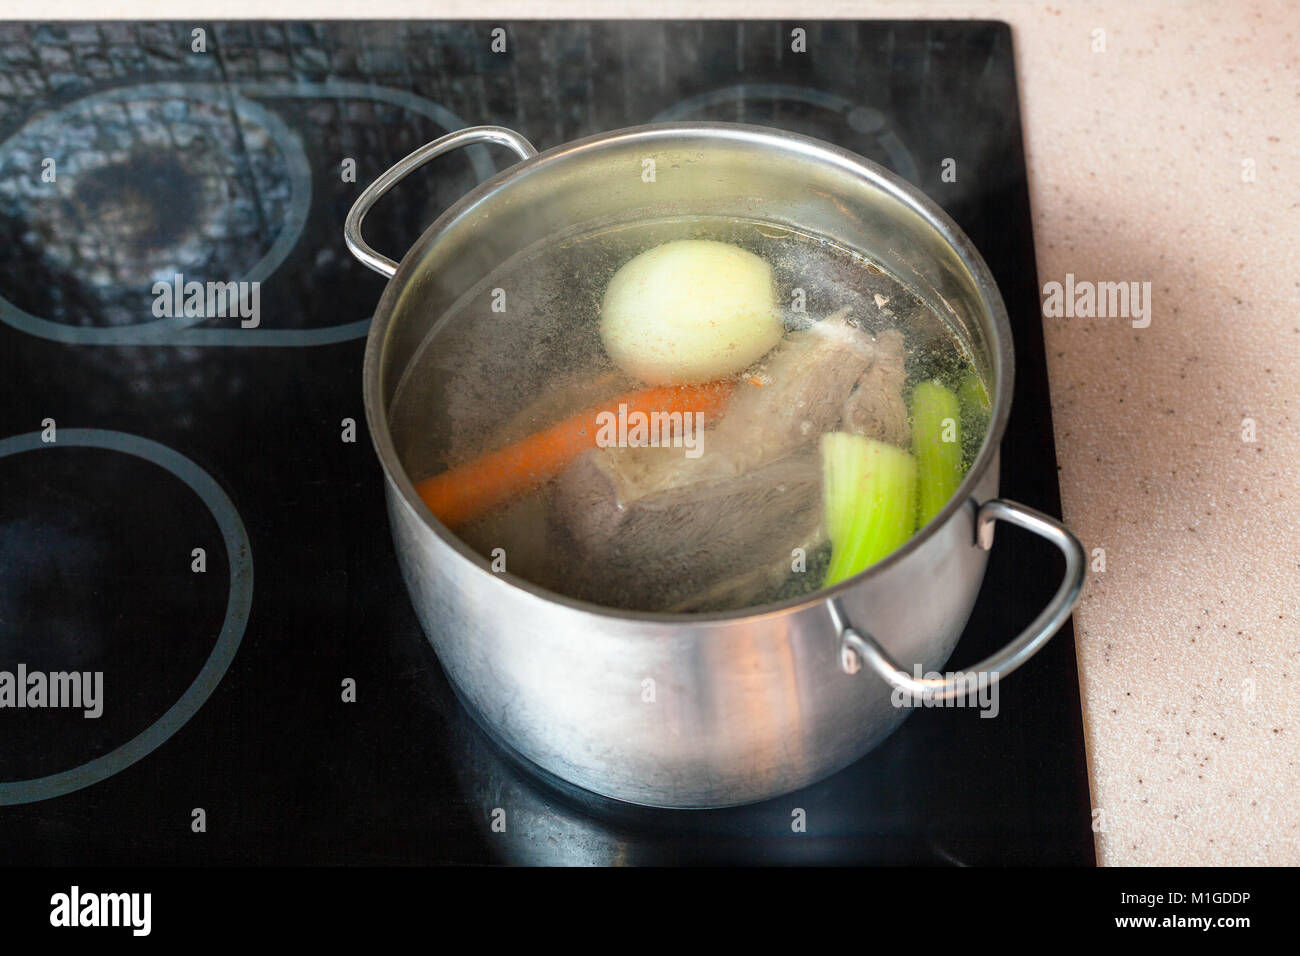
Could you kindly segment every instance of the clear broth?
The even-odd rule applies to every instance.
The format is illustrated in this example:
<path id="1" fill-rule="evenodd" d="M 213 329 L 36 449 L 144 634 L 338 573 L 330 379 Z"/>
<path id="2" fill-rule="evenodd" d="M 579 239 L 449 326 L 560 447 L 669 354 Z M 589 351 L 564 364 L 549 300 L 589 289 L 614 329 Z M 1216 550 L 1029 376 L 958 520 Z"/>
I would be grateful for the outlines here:
<path id="1" fill-rule="evenodd" d="M 907 391 L 916 382 L 934 378 L 955 391 L 975 368 L 968 346 L 949 324 L 902 283 L 869 259 L 824 239 L 768 222 L 685 216 L 619 225 L 561 238 L 527 251 L 500 265 L 435 323 L 402 376 L 391 407 L 390 425 L 398 455 L 415 482 L 538 431 L 571 414 L 638 387 L 611 363 L 597 331 L 603 294 L 616 269 L 640 253 L 668 241 L 693 237 L 730 243 L 756 253 L 771 265 L 788 337 L 845 308 L 853 325 L 873 336 L 894 328 L 903 334 Z M 688 600 L 690 568 L 642 587 L 633 579 L 593 590 L 588 567 L 556 533 L 552 481 L 457 531 L 472 549 L 512 573 L 550 590 L 614 607 L 641 610 L 719 611 L 753 607 L 807 594 L 820 588 L 831 549 L 825 540 L 810 540 L 803 561 L 765 559 L 770 567 L 750 567 L 747 554 L 734 555 L 735 575 L 750 582 L 740 589 L 702 587 Z M 964 414 L 961 426 L 964 472 L 983 443 L 988 415 Z"/>

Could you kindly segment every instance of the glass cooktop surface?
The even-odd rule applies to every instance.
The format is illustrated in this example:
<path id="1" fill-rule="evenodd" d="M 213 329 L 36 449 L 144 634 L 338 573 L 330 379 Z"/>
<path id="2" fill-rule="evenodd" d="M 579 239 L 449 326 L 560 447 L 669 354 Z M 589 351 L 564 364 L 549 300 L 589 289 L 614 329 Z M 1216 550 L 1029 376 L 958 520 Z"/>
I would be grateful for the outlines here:
<path id="1" fill-rule="evenodd" d="M 621 805 L 543 778 L 496 748 L 458 705 L 406 597 L 388 533 L 381 472 L 366 433 L 360 386 L 364 335 L 385 282 L 351 258 L 341 238 L 345 214 L 365 184 L 416 147 L 462 125 L 504 124 L 544 149 L 595 132 L 663 120 L 739 121 L 804 132 L 870 158 L 921 188 L 953 216 L 988 261 L 1009 307 L 1017 359 L 1014 407 L 1002 450 L 1002 494 L 1057 515 L 1059 498 L 1011 37 L 1006 25 L 986 22 L 505 22 L 505 51 L 494 51 L 493 23 L 88 23 L 0 25 L 0 672 L 94 673 L 78 708 L 0 708 L 0 856 L 10 863 L 1093 863 L 1093 843 L 1071 627 L 1002 686 L 997 720 L 971 709 L 921 708 L 867 758 L 807 790 L 747 808 L 678 812 Z M 971 665 L 1026 626 L 1054 591 L 1060 570 L 1049 544 L 1001 528 L 980 599 L 951 666 Z M 367 240 L 390 255 L 408 247 L 441 210 L 511 161 L 505 151 L 473 149 L 450 154 L 402 182 L 367 226 Z M 187 282 L 233 281 L 224 314 L 205 318 L 186 310 Z M 496 808 L 509 813 L 505 833 L 491 826 Z"/>

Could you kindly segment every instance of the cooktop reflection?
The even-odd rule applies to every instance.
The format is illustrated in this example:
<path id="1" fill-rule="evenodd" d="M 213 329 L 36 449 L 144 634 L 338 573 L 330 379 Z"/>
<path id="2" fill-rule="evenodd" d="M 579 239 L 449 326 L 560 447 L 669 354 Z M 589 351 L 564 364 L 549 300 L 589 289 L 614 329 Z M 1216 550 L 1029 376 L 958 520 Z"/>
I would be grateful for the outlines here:
<path id="1" fill-rule="evenodd" d="M 1009 305 L 1018 363 L 1014 410 L 1003 447 L 1003 493 L 1053 514 L 1059 503 L 1010 30 L 997 22 L 237 23 L 3 24 L 0 41 L 0 674 L 81 675 L 31 707 L 0 706 L 0 846 L 11 863 L 999 863 L 1092 864 L 1093 846 L 1071 628 L 1002 686 L 998 720 L 969 709 L 920 709 L 872 754 L 819 785 L 760 805 L 717 811 L 657 811 L 607 801 L 536 773 L 493 745 L 455 700 L 406 598 L 388 534 L 380 470 L 368 443 L 359 388 L 364 337 L 384 283 L 352 260 L 342 245 L 343 217 L 363 186 L 416 146 L 466 124 L 509 125 L 543 149 L 594 132 L 654 121 L 708 119 L 776 126 L 828 140 L 890 168 L 928 193 L 953 216 L 988 260 Z M 1030 621 L 1058 581 L 1047 546 L 1004 530 L 954 668 L 979 660 Z M 377 249 L 404 250 L 447 205 L 509 161 L 489 150 L 463 150 L 401 183 L 366 236 Z M 223 310 L 186 309 L 191 285 L 230 284 Z M 506 52 L 492 51 L 496 27 L 506 30 Z"/>

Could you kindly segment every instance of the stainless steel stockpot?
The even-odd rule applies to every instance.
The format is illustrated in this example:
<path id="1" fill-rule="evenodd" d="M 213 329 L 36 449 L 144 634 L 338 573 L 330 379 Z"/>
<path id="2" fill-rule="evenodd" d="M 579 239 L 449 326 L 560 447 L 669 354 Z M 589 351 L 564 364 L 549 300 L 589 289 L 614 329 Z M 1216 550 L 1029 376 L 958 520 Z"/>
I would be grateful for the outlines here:
<path id="1" fill-rule="evenodd" d="M 968 670 L 995 681 L 1023 664 L 1061 627 L 1078 599 L 1086 571 L 1082 547 L 1063 525 L 1029 508 L 998 498 L 998 450 L 1010 409 L 1014 360 L 1005 307 L 984 261 L 953 222 L 918 190 L 867 160 L 820 141 L 772 129 L 730 124 L 689 123 L 641 126 L 593 136 L 539 153 L 520 135 L 500 127 L 465 128 L 420 148 L 383 174 L 361 194 L 346 220 L 345 239 L 356 258 L 389 278 L 369 332 L 363 371 L 364 400 L 372 439 L 386 475 L 388 510 L 400 566 L 421 624 L 464 705 L 500 743 L 543 769 L 589 790 L 634 803 L 683 808 L 742 804 L 792 791 L 855 761 L 893 731 L 909 712 L 896 699 L 951 698 L 969 692 L 961 676 L 923 677 L 946 663 L 967 621 L 983 577 L 995 522 L 1005 520 L 1045 537 L 1065 554 L 1065 579 L 1043 613 L 998 652 Z M 872 256 L 940 312 L 962 339 L 991 391 L 991 420 L 984 444 L 952 502 L 904 547 L 877 565 L 829 589 L 793 601 L 737 613 L 693 615 L 622 612 L 572 600 L 492 569 L 430 514 L 400 463 L 388 422 L 395 389 L 415 351 L 448 308 L 505 260 L 523 250 L 583 227 L 695 214 L 763 220 L 796 228 Z M 471 191 L 432 224 L 398 264 L 370 248 L 361 236 L 362 221 L 374 202 L 411 171 L 451 149 L 490 144 L 514 150 L 520 161 Z"/>

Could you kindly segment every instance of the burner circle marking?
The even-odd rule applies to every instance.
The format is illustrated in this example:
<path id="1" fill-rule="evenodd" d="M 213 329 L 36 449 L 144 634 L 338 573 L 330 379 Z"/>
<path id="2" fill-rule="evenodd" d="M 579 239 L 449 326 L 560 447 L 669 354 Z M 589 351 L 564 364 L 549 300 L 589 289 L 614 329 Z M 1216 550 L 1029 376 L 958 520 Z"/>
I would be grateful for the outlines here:
<path id="1" fill-rule="evenodd" d="M 124 432 L 100 429 L 60 429 L 56 443 L 43 443 L 40 432 L 32 432 L 0 440 L 0 458 L 31 451 L 76 447 L 100 448 L 135 456 L 157 465 L 185 483 L 205 503 L 220 529 L 230 568 L 229 598 L 221 630 L 206 662 L 184 693 L 158 720 L 124 744 L 103 755 L 71 769 L 33 779 L 0 782 L 0 806 L 23 804 L 65 795 L 101 781 L 129 767 L 159 747 L 184 726 L 203 705 L 226 673 L 242 640 L 250 612 L 253 588 L 253 565 L 249 538 L 237 509 L 220 485 L 191 459 L 157 442 Z"/>
<path id="2" fill-rule="evenodd" d="M 242 278 L 259 281 L 270 275 L 296 243 L 310 210 L 311 170 L 300 139 L 271 111 L 251 102 L 251 98 L 357 98 L 388 102 L 429 118 L 450 132 L 467 126 L 464 120 L 447 108 L 408 91 L 349 81 L 262 81 L 233 83 L 229 86 L 197 83 L 158 83 L 113 90 L 84 98 L 64 109 L 139 96 L 182 98 L 192 96 L 228 105 L 245 114 L 279 137 L 280 145 L 291 144 L 285 155 L 293 187 L 285 225 L 265 256 Z M 0 296 L 0 320 L 28 334 L 69 344 L 236 346 L 294 347 L 330 344 L 365 337 L 373 317 L 339 325 L 310 329 L 259 329 L 255 335 L 241 329 L 193 327 L 204 319 L 186 323 L 168 319 L 114 327 L 79 327 L 31 315 Z M 498 172 L 490 153 L 483 146 L 471 146 L 465 153 L 481 182 Z M 38 122 L 51 120 L 44 115 L 0 144 L 0 148 Z"/>
<path id="3" fill-rule="evenodd" d="M 0 150 L 11 141 L 44 125 L 57 124 L 61 115 L 73 109 L 84 109 L 106 102 L 127 102 L 139 99 L 196 99 L 226 107 L 268 131 L 283 155 L 291 187 L 289 203 L 282 227 L 266 253 L 240 277 L 240 281 L 263 281 L 274 272 L 297 242 L 307 218 L 311 195 L 311 170 L 301 140 L 276 114 L 219 86 L 171 82 L 124 87 L 86 96 L 54 114 L 42 114 L 0 145 Z M 205 321 L 204 317 L 157 319 L 121 326 L 77 326 L 33 316 L 0 297 L 0 319 L 29 334 L 70 344 L 113 345 L 138 344 L 164 344 L 181 335 L 187 327 Z"/>

